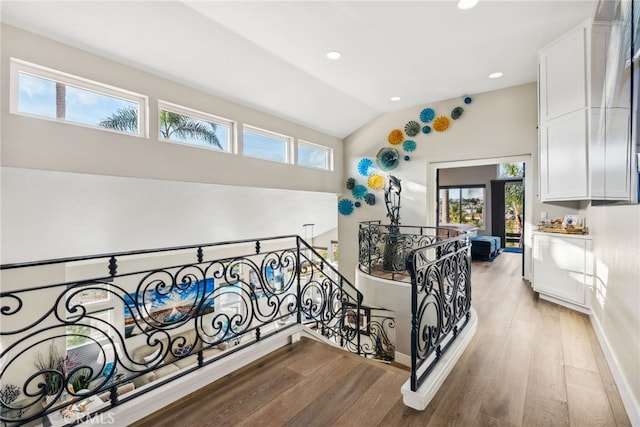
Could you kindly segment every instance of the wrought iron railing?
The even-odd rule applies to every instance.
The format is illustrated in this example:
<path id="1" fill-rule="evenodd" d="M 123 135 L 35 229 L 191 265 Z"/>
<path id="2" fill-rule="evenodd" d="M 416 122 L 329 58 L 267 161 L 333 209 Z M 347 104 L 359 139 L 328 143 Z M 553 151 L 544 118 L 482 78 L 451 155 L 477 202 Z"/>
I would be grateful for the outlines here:
<path id="1" fill-rule="evenodd" d="M 47 415 L 63 417 L 63 423 L 74 424 L 217 361 L 272 335 L 281 333 L 297 324 L 306 324 L 348 350 L 371 358 L 388 359 L 393 352 L 393 314 L 362 306 L 362 294 L 298 235 L 168 248 L 5 265 L 0 266 L 2 289 L 0 296 L 0 385 L 0 420 L 7 423 L 23 424 Z M 95 410 L 74 412 L 79 406 L 90 404 L 97 396 L 101 405 Z M 17 385 L 19 396 L 8 394 L 8 384 Z"/>
<path id="2" fill-rule="evenodd" d="M 469 321 L 471 305 L 471 269 L 470 242 L 468 234 L 461 234 L 412 251 L 406 258 L 406 264 L 411 277 L 411 391 L 417 391 L 437 363 Z"/>
<path id="3" fill-rule="evenodd" d="M 395 226 L 382 224 L 379 220 L 359 223 L 359 270 L 371 275 L 387 278 L 392 280 L 409 281 L 410 276 L 406 266 L 406 256 L 414 250 L 431 245 L 435 243 L 458 235 L 458 231 L 450 228 L 419 226 Z"/>

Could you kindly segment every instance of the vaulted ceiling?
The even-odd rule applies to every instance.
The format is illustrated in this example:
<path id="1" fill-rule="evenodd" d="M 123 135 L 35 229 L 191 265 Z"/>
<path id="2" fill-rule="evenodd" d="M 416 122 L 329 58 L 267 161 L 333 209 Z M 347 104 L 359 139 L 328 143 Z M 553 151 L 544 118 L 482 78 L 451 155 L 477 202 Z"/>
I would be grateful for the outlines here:
<path id="1" fill-rule="evenodd" d="M 382 113 L 469 94 L 473 94 L 536 81 L 536 50 L 594 14 L 597 1 L 563 0 L 482 0 L 472 9 L 461 11 L 454 0 L 428 1 L 119 1 L 27 1 L 2 1 L 1 18 L 3 22 L 100 55 L 302 124 L 340 138 L 345 137 Z M 343 53 L 339 60 L 329 60 L 324 55 L 333 50 Z M 498 71 L 504 73 L 500 79 L 489 79 L 488 75 Z M 402 97 L 400 101 L 389 101 L 394 96 Z"/>

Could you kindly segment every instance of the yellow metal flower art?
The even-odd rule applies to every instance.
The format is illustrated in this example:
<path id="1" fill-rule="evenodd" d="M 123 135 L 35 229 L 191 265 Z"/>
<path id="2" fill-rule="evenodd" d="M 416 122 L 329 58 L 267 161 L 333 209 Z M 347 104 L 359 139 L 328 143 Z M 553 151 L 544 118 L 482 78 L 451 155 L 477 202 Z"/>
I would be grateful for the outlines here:
<path id="1" fill-rule="evenodd" d="M 399 129 L 394 129 L 389 133 L 388 138 L 388 142 L 393 145 L 397 145 L 403 142 L 404 138 L 404 136 L 403 132 Z"/>
<path id="2" fill-rule="evenodd" d="M 450 124 L 450 121 L 448 117 L 444 116 L 438 116 L 433 123 L 433 129 L 438 132 L 443 132 L 447 130 Z"/>
<path id="3" fill-rule="evenodd" d="M 378 191 L 382 190 L 384 188 L 385 182 L 384 177 L 378 174 L 373 174 L 368 177 L 368 179 L 367 184 L 369 188 L 373 190 Z"/>

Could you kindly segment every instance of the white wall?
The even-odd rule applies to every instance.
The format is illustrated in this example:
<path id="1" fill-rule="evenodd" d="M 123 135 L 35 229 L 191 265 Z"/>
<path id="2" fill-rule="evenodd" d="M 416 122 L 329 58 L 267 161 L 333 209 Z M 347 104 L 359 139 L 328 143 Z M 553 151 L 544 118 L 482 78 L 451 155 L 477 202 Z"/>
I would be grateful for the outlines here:
<path id="1" fill-rule="evenodd" d="M 108 252 L 288 234 L 304 235 L 303 223 L 314 223 L 315 235 L 326 234 L 337 241 L 336 193 L 340 193 L 343 181 L 341 140 L 300 125 L 103 58 L 2 24 L 1 28 L 2 128 L 1 162 L 2 216 L 0 261 L 4 263 Z M 17 58 L 149 96 L 150 138 L 141 138 L 13 114 L 9 110 L 10 57 Z M 318 170 L 159 141 L 157 137 L 157 100 L 164 100 L 221 116 L 236 121 L 239 129 L 246 123 L 330 147 L 334 152 L 335 171 Z"/>
<path id="2" fill-rule="evenodd" d="M 620 206 L 606 206 L 588 207 L 583 213 L 587 218 L 593 241 L 593 249 L 595 261 L 595 281 L 591 297 L 592 305 L 592 322 L 597 333 L 633 425 L 640 425 L 640 204 Z"/>

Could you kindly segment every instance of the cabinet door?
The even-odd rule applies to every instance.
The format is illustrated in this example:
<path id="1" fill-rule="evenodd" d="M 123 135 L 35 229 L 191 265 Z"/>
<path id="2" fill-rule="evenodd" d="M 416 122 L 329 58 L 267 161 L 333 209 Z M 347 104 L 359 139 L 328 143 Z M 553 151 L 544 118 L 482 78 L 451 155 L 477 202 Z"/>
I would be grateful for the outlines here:
<path id="1" fill-rule="evenodd" d="M 631 170 L 630 121 L 630 112 L 628 108 L 611 108 L 606 110 L 605 153 L 605 200 L 630 200 L 631 178 Z"/>
<path id="2" fill-rule="evenodd" d="M 587 273 L 591 265 L 587 258 L 589 252 L 587 249 L 590 244 L 589 240 L 533 235 L 533 283 L 535 291 L 553 296 L 575 304 L 585 305 L 585 299 L 587 277 L 592 275 Z"/>
<path id="3" fill-rule="evenodd" d="M 540 91 L 540 120 L 545 121 L 576 110 L 587 107 L 587 57 L 586 53 L 588 30 L 586 26 L 581 26 L 556 41 L 551 45 L 540 51 L 539 55 Z"/>
<path id="4" fill-rule="evenodd" d="M 588 189 L 587 124 L 586 115 L 588 111 L 584 109 L 541 124 L 540 129 L 540 179 L 541 187 L 540 192 L 542 201 L 563 200 L 578 200 L 588 198 Z"/>

